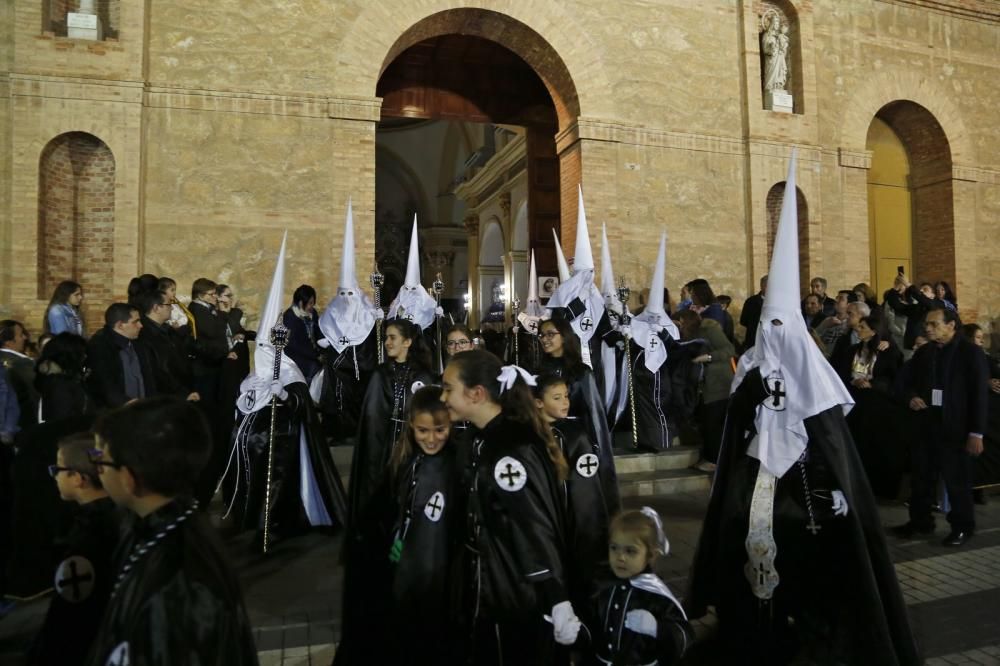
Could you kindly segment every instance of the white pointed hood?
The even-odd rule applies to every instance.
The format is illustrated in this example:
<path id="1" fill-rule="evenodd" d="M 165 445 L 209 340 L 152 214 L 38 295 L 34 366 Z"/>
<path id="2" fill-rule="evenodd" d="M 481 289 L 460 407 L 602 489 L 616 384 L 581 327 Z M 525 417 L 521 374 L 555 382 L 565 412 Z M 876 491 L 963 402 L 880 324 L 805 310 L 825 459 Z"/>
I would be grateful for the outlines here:
<path id="1" fill-rule="evenodd" d="M 620 316 L 624 310 L 622 304 L 618 299 L 617 287 L 613 271 L 610 248 L 606 232 L 606 225 L 602 225 L 601 267 L 600 282 L 601 282 L 600 291 L 604 299 L 606 309 Z"/>
<path id="2" fill-rule="evenodd" d="M 663 295 L 665 282 L 666 244 L 666 230 L 661 235 L 656 263 L 652 274 L 649 297 L 644 311 L 632 319 L 632 331 L 634 339 L 645 351 L 644 363 L 651 372 L 657 372 L 667 358 L 666 347 L 657 335 L 660 329 L 665 329 L 674 340 L 680 340 L 680 335 L 676 325 L 665 311 Z"/>
<path id="3" fill-rule="evenodd" d="M 587 221 L 586 218 L 582 193 L 582 187 L 578 185 L 578 215 L 576 235 L 576 241 L 574 257 L 573 272 L 575 273 L 587 270 L 593 271 L 595 268 Z"/>
<path id="4" fill-rule="evenodd" d="M 798 226 L 796 192 L 796 151 L 792 150 L 780 218 L 774 244 L 766 293 L 755 346 L 742 357 L 732 387 L 737 388 L 749 370 L 757 367 L 771 395 L 757 408 L 755 423 L 758 434 L 748 448 L 748 454 L 758 459 L 767 470 L 779 478 L 800 458 L 808 443 L 804 419 L 840 405 L 846 414 L 853 405 L 853 399 L 810 335 L 802 315 L 800 303 Z"/>
<path id="5" fill-rule="evenodd" d="M 352 204 L 349 200 L 345 225 L 338 292 L 328 304 L 319 319 L 318 325 L 323 335 L 337 352 L 342 352 L 349 347 L 363 343 L 369 335 L 377 319 L 377 309 L 366 294 L 361 290 L 356 278 Z"/>
<path id="6" fill-rule="evenodd" d="M 434 321 L 437 304 L 435 300 L 420 283 L 420 268 L 417 218 L 414 214 L 406 273 L 404 283 L 396 297 L 390 305 L 388 318 L 401 317 L 413 322 L 423 330 L 427 328 Z"/>
<path id="7" fill-rule="evenodd" d="M 558 273 L 560 283 L 567 281 L 570 277 L 570 270 L 562 248 L 561 243 L 555 229 L 552 230 L 554 239 Z"/>
<path id="8" fill-rule="evenodd" d="M 539 300 L 538 293 L 538 281 L 534 253 L 532 249 L 530 258 L 527 301 L 525 307 L 518 315 L 518 320 L 525 331 L 536 336 L 539 331 L 541 320 L 543 318 L 545 311 Z"/>
<path id="9" fill-rule="evenodd" d="M 254 369 L 241 383 L 237 406 L 242 413 L 249 414 L 257 411 L 268 405 L 271 399 L 270 385 L 273 379 L 275 351 L 270 340 L 271 329 L 281 322 L 283 310 L 283 299 L 287 230 L 281 244 L 270 288 L 263 306 L 254 349 Z M 284 386 L 297 382 L 305 383 L 305 379 L 295 362 L 286 355 L 281 355 L 280 380 Z"/>

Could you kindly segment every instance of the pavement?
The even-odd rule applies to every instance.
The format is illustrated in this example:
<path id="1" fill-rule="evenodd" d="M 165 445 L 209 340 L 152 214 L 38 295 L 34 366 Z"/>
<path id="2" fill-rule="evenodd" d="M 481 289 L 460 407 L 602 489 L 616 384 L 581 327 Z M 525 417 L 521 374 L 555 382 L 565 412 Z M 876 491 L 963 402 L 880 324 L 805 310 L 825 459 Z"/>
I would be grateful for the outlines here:
<path id="1" fill-rule="evenodd" d="M 904 541 L 889 536 L 888 541 L 915 634 L 929 665 L 1000 664 L 1000 494 L 994 494 L 986 506 L 976 506 L 978 530 L 974 538 L 962 548 L 945 548 L 938 543 L 946 532 L 942 516 L 936 536 Z M 255 632 L 261 666 L 327 666 L 331 662 L 340 633 L 340 604 L 343 570 L 339 562 L 341 537 L 311 534 L 279 544 L 266 558 L 251 552 L 249 534 L 226 542 L 244 585 L 245 600 Z M 663 516 L 671 553 L 658 563 L 658 572 L 678 595 L 684 590 L 707 502 L 706 490 L 660 497 L 636 498 L 626 503 L 630 506 L 650 505 Z M 44 598 L 19 604 L 0 621 L 0 666 L 19 664 L 18 656 L 41 622 L 48 600 Z M 683 664 L 697 666 L 723 663 L 715 656 L 714 619 L 710 616 L 694 624 L 698 640 Z M 886 503 L 879 506 L 883 524 L 892 526 L 906 521 L 906 508 L 900 503 Z"/>

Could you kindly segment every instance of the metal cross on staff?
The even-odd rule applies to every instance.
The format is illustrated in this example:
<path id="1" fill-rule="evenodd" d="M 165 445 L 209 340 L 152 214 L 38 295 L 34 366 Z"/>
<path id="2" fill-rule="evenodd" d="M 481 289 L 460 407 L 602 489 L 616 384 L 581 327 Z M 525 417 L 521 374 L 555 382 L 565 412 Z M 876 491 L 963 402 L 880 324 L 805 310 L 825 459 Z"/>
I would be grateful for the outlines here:
<path id="1" fill-rule="evenodd" d="M 436 355 L 438 363 L 438 375 L 443 374 L 443 363 L 442 344 L 441 340 L 442 336 L 441 330 L 442 326 L 442 316 L 436 312 L 435 314 L 436 322 L 436 334 L 437 344 Z M 440 272 L 436 274 L 436 278 L 432 284 L 432 289 L 435 299 L 437 308 L 439 311 L 444 288 L 444 283 L 442 279 L 442 275 Z"/>
<path id="2" fill-rule="evenodd" d="M 625 336 L 625 354 L 629 402 L 632 422 L 633 447 L 638 449 L 638 439 L 637 416 L 634 392 L 634 387 L 631 356 L 631 335 L 628 331 Z M 622 305 L 621 322 L 623 326 L 629 326 L 631 318 L 627 305 L 630 298 L 630 290 L 625 281 L 624 276 L 620 276 L 617 296 Z"/>
<path id="3" fill-rule="evenodd" d="M 276 430 L 277 396 L 272 394 L 271 403 L 270 423 L 266 479 L 264 515 L 263 552 L 267 554 L 269 546 L 269 533 L 274 455 L 275 434 Z M 283 351 L 287 343 L 289 330 L 279 321 L 270 331 L 270 341 L 274 350 L 273 381 L 280 381 L 281 362 Z"/>
<path id="4" fill-rule="evenodd" d="M 370 281 L 373 292 L 374 305 L 380 310 L 382 309 L 381 300 L 381 289 L 384 283 L 384 275 L 380 273 L 376 262 L 375 261 L 373 271 L 370 276 Z M 377 355 L 379 364 L 384 363 L 384 351 L 382 341 L 382 319 L 380 318 L 375 321 L 376 331 Z"/>

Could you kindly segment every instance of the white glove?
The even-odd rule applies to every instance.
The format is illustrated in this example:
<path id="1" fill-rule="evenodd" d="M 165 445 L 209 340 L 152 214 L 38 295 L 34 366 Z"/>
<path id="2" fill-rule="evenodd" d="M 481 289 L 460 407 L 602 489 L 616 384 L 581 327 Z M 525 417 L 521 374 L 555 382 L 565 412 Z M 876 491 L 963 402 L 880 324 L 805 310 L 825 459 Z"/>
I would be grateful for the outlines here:
<path id="1" fill-rule="evenodd" d="M 620 325 L 618 331 L 619 329 L 620 334 L 626 337 L 631 338 L 632 336 L 631 325 Z"/>
<path id="2" fill-rule="evenodd" d="M 555 641 L 562 645 L 571 645 L 576 642 L 581 624 L 573 609 L 570 601 L 564 601 L 555 605 L 552 609 L 552 614 L 553 632 Z"/>
<path id="3" fill-rule="evenodd" d="M 849 508 L 844 493 L 840 490 L 832 490 L 832 506 L 835 516 L 847 516 Z"/>
<path id="4" fill-rule="evenodd" d="M 438 305 L 435 309 L 435 315 L 438 316 L 444 316 L 444 312 L 443 307 L 439 306 Z"/>
<path id="5" fill-rule="evenodd" d="M 330 348 L 331 344 L 330 340 L 325 337 L 321 337 L 317 342 L 317 344 L 320 348 L 325 349 Z"/>
<path id="6" fill-rule="evenodd" d="M 648 611 L 639 609 L 630 611 L 626 614 L 625 621 L 625 627 L 636 633 L 643 634 L 655 638 L 657 637 L 658 624 L 654 616 Z"/>
<path id="7" fill-rule="evenodd" d="M 662 325 L 655 323 L 651 323 L 649 326 L 652 333 L 657 335 L 665 329 Z"/>
<path id="8" fill-rule="evenodd" d="M 385 318 L 385 314 L 382 308 L 375 308 L 374 311 L 374 316 L 376 320 L 382 320 Z"/>
<path id="9" fill-rule="evenodd" d="M 288 394 L 280 381 L 272 381 L 270 388 L 272 395 L 283 401 L 287 399 Z"/>

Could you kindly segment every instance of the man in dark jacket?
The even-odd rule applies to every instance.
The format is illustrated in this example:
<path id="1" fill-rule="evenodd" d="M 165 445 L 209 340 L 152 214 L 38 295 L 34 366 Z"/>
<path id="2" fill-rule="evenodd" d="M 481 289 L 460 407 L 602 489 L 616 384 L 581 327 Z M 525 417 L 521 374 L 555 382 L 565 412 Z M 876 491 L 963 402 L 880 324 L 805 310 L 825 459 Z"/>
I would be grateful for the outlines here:
<path id="1" fill-rule="evenodd" d="M 191 364 L 185 349 L 185 339 L 166 323 L 171 316 L 171 305 L 165 302 L 164 293 L 157 291 L 142 293 L 137 300 L 142 313 L 139 341 L 147 354 L 156 386 L 156 392 L 160 395 L 173 395 L 194 401 L 199 398 L 198 393 L 192 390 Z"/>
<path id="2" fill-rule="evenodd" d="M 740 351 L 744 352 L 754 346 L 756 342 L 756 334 L 760 319 L 761 311 L 767 286 L 768 276 L 764 275 L 760 280 L 760 291 L 745 300 L 740 316 L 740 323 L 745 329 L 745 336 Z"/>
<path id="3" fill-rule="evenodd" d="M 989 370 L 985 355 L 971 342 L 956 333 L 958 322 L 956 311 L 946 308 L 929 310 L 925 319 L 925 330 L 929 341 L 914 353 L 911 369 L 905 376 L 904 397 L 919 423 L 920 440 L 911 449 L 913 475 L 908 522 L 892 529 L 895 535 L 910 539 L 916 533 L 929 534 L 935 529 L 932 509 L 939 476 L 943 478 L 951 505 L 947 518 L 952 532 L 941 542 L 946 546 L 961 546 L 972 536 L 975 526 L 972 491 L 973 459 L 983 452 L 983 435 L 987 428 L 987 415 Z"/>
<path id="4" fill-rule="evenodd" d="M 129 402 L 155 394 L 156 385 L 147 354 L 143 348 L 135 343 L 138 339 L 142 324 L 139 313 L 136 309 L 126 303 L 114 303 L 105 311 L 105 326 L 88 340 L 87 355 L 91 371 L 89 385 L 92 395 L 100 408 L 117 408 Z"/>
<path id="5" fill-rule="evenodd" d="M 309 285 L 301 285 L 293 292 L 293 305 L 283 313 L 283 324 L 289 331 L 288 344 L 284 352 L 296 362 L 308 383 L 321 367 L 317 343 L 322 335 L 319 328 L 319 318 L 315 309 L 317 295 L 314 288 Z"/>

